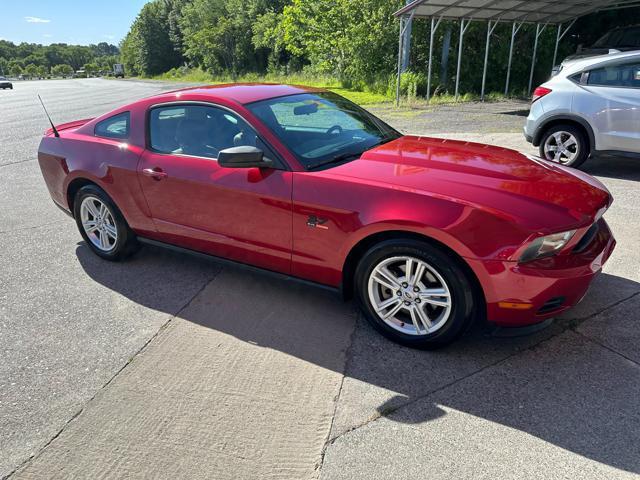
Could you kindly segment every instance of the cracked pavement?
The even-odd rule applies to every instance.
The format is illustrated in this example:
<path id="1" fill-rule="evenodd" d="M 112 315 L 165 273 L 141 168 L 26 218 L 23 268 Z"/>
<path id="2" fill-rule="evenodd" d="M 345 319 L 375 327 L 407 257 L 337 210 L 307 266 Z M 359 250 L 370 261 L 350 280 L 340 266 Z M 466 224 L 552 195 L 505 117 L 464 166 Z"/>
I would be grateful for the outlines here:
<path id="1" fill-rule="evenodd" d="M 0 361 L 0 478 L 320 478 L 324 479 L 505 478 L 639 478 L 640 472 L 640 253 L 636 245 L 638 234 L 640 165 L 630 160 L 590 161 L 586 170 L 604 181 L 617 200 L 606 215 L 619 246 L 583 302 L 548 328 L 530 336 L 514 338 L 490 336 L 477 327 L 451 348 L 435 352 L 414 351 L 392 344 L 370 329 L 349 304 L 322 290 L 193 257 L 146 247 L 129 262 L 114 265 L 89 254 L 72 222 L 52 205 L 34 158 L 40 136 L 47 125 L 34 94 L 40 92 L 56 123 L 93 116 L 130 100 L 177 86 L 155 82 L 77 80 L 17 83 L 14 92 L 0 92 L 4 115 L 0 132 Z M 524 103 L 470 105 L 398 112 L 386 106 L 370 108 L 402 131 L 492 143 L 532 152 L 518 132 Z"/>

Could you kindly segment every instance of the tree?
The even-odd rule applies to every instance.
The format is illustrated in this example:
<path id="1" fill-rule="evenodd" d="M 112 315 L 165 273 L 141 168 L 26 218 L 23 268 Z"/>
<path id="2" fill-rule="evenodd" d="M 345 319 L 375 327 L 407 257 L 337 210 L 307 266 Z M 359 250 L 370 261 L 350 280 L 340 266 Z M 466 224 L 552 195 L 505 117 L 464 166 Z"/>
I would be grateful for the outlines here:
<path id="1" fill-rule="evenodd" d="M 38 68 L 36 65 L 32 64 L 28 64 L 24 69 L 23 73 L 27 78 L 31 79 L 37 76 L 38 72 Z"/>
<path id="2" fill-rule="evenodd" d="M 307 57 L 318 71 L 336 75 L 342 79 L 368 80 L 382 73 L 392 73 L 397 47 L 398 23 L 393 16 L 393 12 L 402 6 L 402 1 L 361 0 L 357 2 L 349 0 L 336 0 L 332 2 L 319 2 L 312 0 L 294 0 L 292 4 L 284 8 L 282 21 L 285 47 L 295 55 Z"/>
<path id="3" fill-rule="evenodd" d="M 300 57 L 295 57 L 287 51 L 284 39 L 284 30 L 282 22 L 283 17 L 281 12 L 277 12 L 272 10 L 258 17 L 252 27 L 253 35 L 252 40 L 253 44 L 256 49 L 264 49 L 268 51 L 269 65 L 269 69 L 277 71 L 281 65 L 288 67 L 293 58 L 302 58 Z"/>
<path id="4" fill-rule="evenodd" d="M 121 45 L 122 59 L 127 70 L 135 74 L 140 74 L 149 76 L 162 73 L 181 64 L 182 57 L 175 49 L 169 35 L 169 22 L 165 5 L 162 0 L 154 0 L 144 6 Z"/>
<path id="5" fill-rule="evenodd" d="M 36 73 L 38 78 L 42 79 L 48 76 L 48 70 L 45 66 L 39 65 L 41 66 L 37 66 L 37 70 Z"/>
<path id="6" fill-rule="evenodd" d="M 229 72 L 233 75 L 254 71 L 264 71 L 267 65 L 268 52 L 261 48 L 256 49 L 252 41 L 252 29 L 258 18 L 270 11 L 278 11 L 283 1 L 255 0 L 194 0 L 183 8 L 181 25 L 184 36 L 184 55 L 193 63 L 215 73 Z"/>
<path id="7" fill-rule="evenodd" d="M 52 70 L 59 65 L 65 65 L 65 72 L 68 67 L 73 71 L 81 68 L 88 63 L 93 63 L 101 65 L 105 62 L 110 70 L 112 63 L 118 63 L 118 57 L 119 51 L 117 47 L 103 42 L 97 45 L 83 46 L 58 43 L 45 46 L 34 44 L 22 43 L 18 45 L 8 41 L 0 40 L 0 59 L 4 59 L 4 64 L 0 63 L 6 74 L 18 76 L 23 73 L 25 67 L 31 64 L 38 68 L 35 72 L 30 69 L 31 76 L 46 77 L 50 71 L 54 74 L 60 75 L 60 69 Z"/>
<path id="8" fill-rule="evenodd" d="M 16 77 L 20 76 L 23 72 L 23 70 L 21 66 L 17 63 L 11 63 L 9 67 L 9 72 L 12 76 Z"/>
<path id="9" fill-rule="evenodd" d="M 95 75 L 100 69 L 100 68 L 96 63 L 90 62 L 92 63 L 87 63 L 83 66 L 83 70 L 89 75 Z"/>
<path id="10" fill-rule="evenodd" d="M 61 64 L 53 67 L 51 72 L 53 76 L 58 76 L 65 77 L 70 76 L 74 73 L 74 69 L 69 65 L 65 64 Z"/>

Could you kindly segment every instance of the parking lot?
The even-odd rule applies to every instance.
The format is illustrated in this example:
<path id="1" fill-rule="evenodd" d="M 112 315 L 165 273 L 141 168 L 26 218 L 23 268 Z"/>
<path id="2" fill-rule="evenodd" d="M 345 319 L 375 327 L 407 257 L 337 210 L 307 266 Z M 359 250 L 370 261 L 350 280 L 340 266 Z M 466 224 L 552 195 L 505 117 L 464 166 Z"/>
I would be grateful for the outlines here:
<path id="1" fill-rule="evenodd" d="M 476 327 L 457 344 L 437 352 L 412 351 L 385 340 L 360 318 L 354 306 L 323 290 L 202 259 L 147 247 L 126 263 L 106 263 L 89 252 L 72 221 L 54 206 L 43 183 L 35 155 L 41 134 L 48 126 L 35 94 L 40 93 L 56 123 L 96 116 L 128 101 L 177 87 L 173 84 L 85 79 L 64 81 L 16 82 L 14 91 L 0 91 L 0 443 L 0 478 L 109 478 L 322 479 L 513 478 L 619 479 L 640 477 L 640 225 L 640 164 L 631 160 L 590 160 L 585 170 L 601 179 L 616 198 L 606 217 L 619 243 L 616 251 L 582 303 L 546 329 L 527 337 L 509 338 Z M 403 132 L 493 143 L 533 152 L 520 133 L 527 104 L 507 102 L 396 110 L 387 104 L 369 108 Z"/>

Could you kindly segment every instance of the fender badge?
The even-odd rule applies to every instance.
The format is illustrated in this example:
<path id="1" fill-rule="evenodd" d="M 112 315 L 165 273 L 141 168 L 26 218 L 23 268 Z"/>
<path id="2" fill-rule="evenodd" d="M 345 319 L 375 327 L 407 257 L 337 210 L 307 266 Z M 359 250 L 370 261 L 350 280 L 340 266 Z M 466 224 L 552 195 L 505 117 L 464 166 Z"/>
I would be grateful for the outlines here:
<path id="1" fill-rule="evenodd" d="M 310 215 L 308 218 L 307 222 L 307 226 L 315 228 L 319 228 L 327 230 L 329 227 L 325 225 L 328 221 L 328 219 L 324 218 L 320 218 L 314 215 Z"/>

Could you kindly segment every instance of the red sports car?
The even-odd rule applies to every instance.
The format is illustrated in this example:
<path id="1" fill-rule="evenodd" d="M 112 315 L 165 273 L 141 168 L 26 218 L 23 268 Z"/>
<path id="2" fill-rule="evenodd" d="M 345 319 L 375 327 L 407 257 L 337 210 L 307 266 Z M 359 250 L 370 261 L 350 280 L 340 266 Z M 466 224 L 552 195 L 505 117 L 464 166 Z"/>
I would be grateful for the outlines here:
<path id="1" fill-rule="evenodd" d="M 136 250 L 140 242 L 168 245 L 212 255 L 339 289 L 347 296 L 355 295 L 368 321 L 384 335 L 410 347 L 434 348 L 455 340 L 475 319 L 513 327 L 537 324 L 577 304 L 615 247 L 615 241 L 603 217 L 613 198 L 601 183 L 586 174 L 509 150 L 480 144 L 403 135 L 358 106 L 333 93 L 317 89 L 280 85 L 255 84 L 214 86 L 180 90 L 137 101 L 96 118 L 63 124 L 46 132 L 39 149 L 39 163 L 53 201 L 75 218 L 82 237 L 96 254 L 108 260 L 121 260 Z"/>

